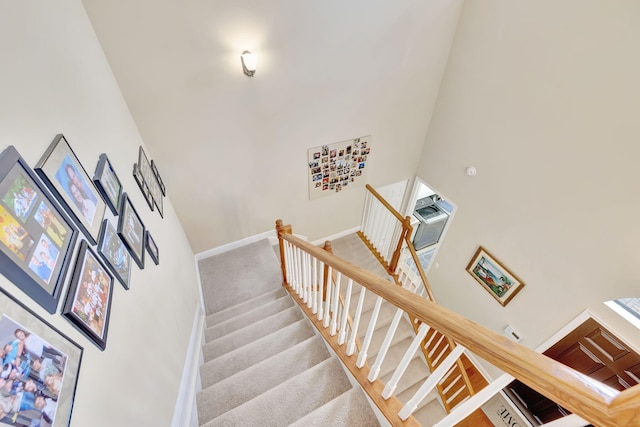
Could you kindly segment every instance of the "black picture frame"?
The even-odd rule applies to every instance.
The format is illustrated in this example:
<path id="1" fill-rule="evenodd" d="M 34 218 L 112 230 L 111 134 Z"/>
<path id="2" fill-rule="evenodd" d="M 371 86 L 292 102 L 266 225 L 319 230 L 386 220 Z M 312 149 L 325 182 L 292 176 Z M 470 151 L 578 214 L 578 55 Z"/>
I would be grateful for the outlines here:
<path id="1" fill-rule="evenodd" d="M 67 271 L 70 264 L 79 231 L 47 188 L 30 168 L 14 146 L 8 146 L 0 155 L 0 272 L 37 303 L 50 313 L 55 313 L 61 296 Z"/>
<path id="2" fill-rule="evenodd" d="M 112 275 L 85 240 L 81 240 L 75 266 L 62 313 L 78 330 L 101 350 L 105 350 L 113 295 L 114 279 Z"/>
<path id="3" fill-rule="evenodd" d="M 96 244 L 102 221 L 106 208 L 106 204 L 89 176 L 62 133 L 57 134 L 34 168 L 35 171 L 66 210 L 92 245 Z"/>
<path id="4" fill-rule="evenodd" d="M 149 231 L 147 230 L 145 234 L 146 234 L 145 243 L 146 241 L 146 249 L 154 263 L 157 265 L 159 264 L 159 250 L 157 245 L 151 235 Z"/>
<path id="5" fill-rule="evenodd" d="M 130 284 L 132 260 L 128 250 L 117 233 L 115 228 L 108 219 L 104 219 L 98 242 L 97 250 L 105 262 L 106 265 L 115 277 L 122 285 L 126 290 L 130 289 Z"/>
<path id="6" fill-rule="evenodd" d="M 145 181 L 140 169 L 139 165 L 134 163 L 133 168 L 133 175 L 135 179 L 137 184 L 144 196 L 148 206 L 153 212 L 154 206 L 154 202 L 152 194 L 150 189 Z"/>
<path id="7" fill-rule="evenodd" d="M 107 206 L 116 217 L 118 214 L 118 210 L 123 189 L 122 185 L 110 162 L 106 153 L 102 153 L 99 158 L 93 180 L 96 186 Z"/>
<path id="8" fill-rule="evenodd" d="M 136 263 L 140 269 L 144 269 L 145 237 L 145 226 L 136 210 L 126 192 L 123 195 L 121 205 L 117 231 L 120 237 L 130 253 L 132 258 Z"/>
<path id="9" fill-rule="evenodd" d="M 166 196 L 166 188 L 159 172 L 157 165 L 153 159 L 151 161 L 151 169 L 157 180 L 161 190 L 163 196 Z"/>
<path id="10" fill-rule="evenodd" d="M 17 387 L 22 387 L 23 392 L 30 393 L 34 385 L 40 391 L 32 396 L 34 404 L 40 406 L 44 401 L 45 407 L 41 410 L 24 410 L 17 413 L 9 412 L 0 418 L 0 424 L 15 426 L 33 425 L 31 423 L 41 421 L 41 425 L 70 426 L 71 417 L 84 348 L 49 323 L 4 289 L 0 288 L 0 339 L 3 343 L 16 340 L 24 345 L 21 360 L 27 361 L 30 370 L 27 377 L 12 380 Z M 50 423 L 45 423 L 45 416 L 49 419 Z"/>
<path id="11" fill-rule="evenodd" d="M 138 166 L 143 177 L 144 182 L 149 186 L 150 181 L 151 182 L 153 175 L 150 162 L 142 146 L 140 146 L 139 151 Z"/>

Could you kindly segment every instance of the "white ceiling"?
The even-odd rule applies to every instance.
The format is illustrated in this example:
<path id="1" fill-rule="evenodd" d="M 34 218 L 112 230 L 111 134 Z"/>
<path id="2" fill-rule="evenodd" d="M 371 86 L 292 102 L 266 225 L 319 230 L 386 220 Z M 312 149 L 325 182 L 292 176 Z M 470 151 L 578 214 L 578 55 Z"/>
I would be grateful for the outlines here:
<path id="1" fill-rule="evenodd" d="M 378 146 L 379 160 L 398 162 L 394 155 L 409 159 L 404 166 L 372 173 L 383 184 L 412 175 L 417 163 L 463 0 L 396 0 L 350 1 L 248 0 L 232 1 L 82 0 L 150 155 L 158 165 L 173 206 L 184 227 L 195 253 L 271 229 L 274 220 L 296 206 L 301 210 L 291 213 L 293 219 L 313 217 L 314 206 L 307 207 L 305 164 L 307 148 L 374 133 Z M 253 79 L 242 74 L 239 54 L 247 48 L 258 55 L 258 69 Z M 327 227 L 318 233 L 340 231 Z"/>

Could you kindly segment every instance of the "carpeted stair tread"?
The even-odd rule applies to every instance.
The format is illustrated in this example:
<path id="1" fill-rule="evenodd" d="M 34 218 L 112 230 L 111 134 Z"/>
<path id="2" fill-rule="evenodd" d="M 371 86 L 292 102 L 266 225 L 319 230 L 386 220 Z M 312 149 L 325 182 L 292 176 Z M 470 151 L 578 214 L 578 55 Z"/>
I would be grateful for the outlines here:
<path id="1" fill-rule="evenodd" d="M 203 390 L 197 396 L 200 423 L 208 421 L 246 402 L 327 359 L 330 355 L 322 339 L 316 335 L 283 352 L 262 361 L 223 380 Z"/>
<path id="2" fill-rule="evenodd" d="M 321 406 L 348 390 L 351 386 L 337 358 L 329 358 L 313 367 L 266 392 L 243 404 L 202 425 L 204 427 L 242 426 L 279 427 L 288 425 Z M 332 381 L 325 381 L 330 377 Z"/>
<path id="3" fill-rule="evenodd" d="M 203 347 L 203 353 L 204 361 L 207 362 L 239 347 L 245 345 L 290 324 L 301 320 L 304 316 L 298 307 L 294 306 L 290 308 L 264 319 L 256 324 L 249 325 L 232 333 L 220 338 L 206 343 Z"/>
<path id="4" fill-rule="evenodd" d="M 380 425 L 363 392 L 357 388 L 352 388 L 329 402 L 291 424 L 290 427 L 332 426 L 377 427 Z"/>
<path id="5" fill-rule="evenodd" d="M 384 334 L 386 334 L 387 327 L 391 322 L 397 310 L 395 306 L 385 301 L 382 302 L 375 326 L 376 333 L 379 329 L 384 329 Z M 360 324 L 358 330 L 358 334 L 361 339 L 365 337 L 369 323 L 373 314 L 373 307 L 372 309 L 362 313 Z"/>
<path id="6" fill-rule="evenodd" d="M 262 337 L 205 363 L 200 369 L 200 378 L 203 389 L 259 362 L 282 352 L 294 345 L 314 336 L 314 332 L 313 328 L 306 319 L 302 319 L 270 334 Z"/>
<path id="7" fill-rule="evenodd" d="M 238 315 L 238 313 L 242 313 L 250 310 L 257 306 L 258 301 L 264 304 L 269 301 L 274 301 L 288 294 L 284 288 L 281 286 L 278 288 L 238 304 L 215 313 L 211 314 L 206 317 L 206 325 L 210 327 L 230 319 Z"/>
<path id="8" fill-rule="evenodd" d="M 268 239 L 263 239 L 198 261 L 201 282 L 206 313 L 210 314 L 215 313 L 236 305 L 254 297 L 279 288 L 282 282 L 282 276 L 279 264 Z"/>
<path id="9" fill-rule="evenodd" d="M 393 394 L 403 403 L 406 403 L 426 380 L 430 374 L 427 367 L 421 359 L 412 359 L 404 374 L 401 378 Z M 438 396 L 436 388 L 420 403 L 425 404 L 430 400 Z M 392 373 L 389 373 L 380 379 L 386 385 L 391 378 Z"/>
<path id="10" fill-rule="evenodd" d="M 428 396 L 425 400 L 427 404 L 421 404 L 418 409 L 414 411 L 413 415 L 418 421 L 421 425 L 426 426 L 433 426 L 448 414 L 446 412 L 437 399 L 428 400 Z"/>
<path id="11" fill-rule="evenodd" d="M 267 317 L 278 313 L 290 307 L 293 307 L 295 303 L 287 294 L 277 300 L 268 302 L 256 301 L 256 305 L 246 312 L 238 311 L 238 315 L 233 318 L 214 325 L 209 327 L 205 331 L 205 339 L 207 342 L 220 338 L 245 326 L 261 321 Z"/>
<path id="12" fill-rule="evenodd" d="M 367 358 L 374 361 L 377 354 L 385 338 L 389 326 L 374 330 L 374 332 L 369 349 L 367 353 Z M 391 341 L 391 347 L 409 337 L 413 338 L 414 334 L 410 325 L 405 321 L 401 319 L 398 325 L 398 327 Z M 364 341 L 364 333 L 361 339 L 361 341 Z"/>
<path id="13" fill-rule="evenodd" d="M 406 351 L 413 341 L 413 337 L 407 337 L 396 343 L 390 347 L 380 368 L 379 377 L 383 377 L 389 373 L 393 374 L 395 370 L 404 356 Z M 370 366 L 373 366 L 376 357 L 373 357 L 368 360 Z M 413 355 L 413 359 L 414 359 L 419 357 L 418 352 Z M 424 363 L 421 358 L 419 362 Z M 427 369 L 426 364 L 425 365 L 425 369 Z"/>

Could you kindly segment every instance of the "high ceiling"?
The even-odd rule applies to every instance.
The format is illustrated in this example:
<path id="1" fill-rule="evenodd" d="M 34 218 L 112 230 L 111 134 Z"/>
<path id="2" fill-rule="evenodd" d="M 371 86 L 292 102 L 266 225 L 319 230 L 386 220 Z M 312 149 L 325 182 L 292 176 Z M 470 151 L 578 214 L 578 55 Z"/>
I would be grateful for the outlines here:
<path id="1" fill-rule="evenodd" d="M 396 150 L 379 149 L 380 159 L 396 161 L 393 156 L 413 158 L 404 169 L 413 168 L 421 148 L 463 0 L 326 1 L 266 0 L 214 1 L 82 0 L 150 155 L 158 165 L 173 206 L 184 227 L 195 253 L 270 229 L 282 209 L 276 206 L 278 193 L 285 190 L 301 207 L 307 202 L 304 163 L 307 148 L 373 133 L 379 143 L 398 137 Z M 253 79 L 242 74 L 239 54 L 247 48 L 258 55 L 258 69 Z M 377 176 L 380 181 L 406 178 L 392 170 Z M 304 207 L 292 216 L 306 217 L 313 215 Z"/>

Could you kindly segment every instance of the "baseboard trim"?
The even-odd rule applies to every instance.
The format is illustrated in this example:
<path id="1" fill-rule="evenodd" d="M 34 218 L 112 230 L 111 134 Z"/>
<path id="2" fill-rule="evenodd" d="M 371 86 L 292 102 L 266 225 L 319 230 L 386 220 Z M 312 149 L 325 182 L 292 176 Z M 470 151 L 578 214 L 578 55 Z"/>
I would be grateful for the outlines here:
<path id="1" fill-rule="evenodd" d="M 327 240 L 331 241 L 357 232 L 357 231 L 361 231 L 359 226 L 338 233 L 333 235 L 331 235 L 325 238 L 319 239 L 310 243 L 316 246 L 324 244 Z"/>
<path id="2" fill-rule="evenodd" d="M 196 262 L 206 258 L 238 248 L 267 238 L 270 242 L 270 244 L 274 245 L 278 243 L 277 236 L 275 230 L 268 231 L 258 234 L 214 248 L 195 254 L 195 258 Z M 328 240 L 334 240 L 354 233 L 360 230 L 359 226 L 329 236 L 310 243 L 317 246 L 323 244 Z M 307 240 L 306 236 L 296 235 L 306 241 Z"/>
<path id="3" fill-rule="evenodd" d="M 198 422 L 195 397 L 200 388 L 199 372 L 202 356 L 201 350 L 206 316 L 199 301 L 195 308 L 195 312 L 192 329 L 190 337 L 178 395 L 176 402 L 172 423 L 172 427 L 198 427 Z"/>
<path id="4" fill-rule="evenodd" d="M 258 234 L 236 241 L 214 248 L 198 253 L 195 256 L 196 261 L 197 261 L 235 249 L 267 238 L 274 244 L 277 242 L 277 238 L 276 234 L 275 229 L 273 230 Z"/>

